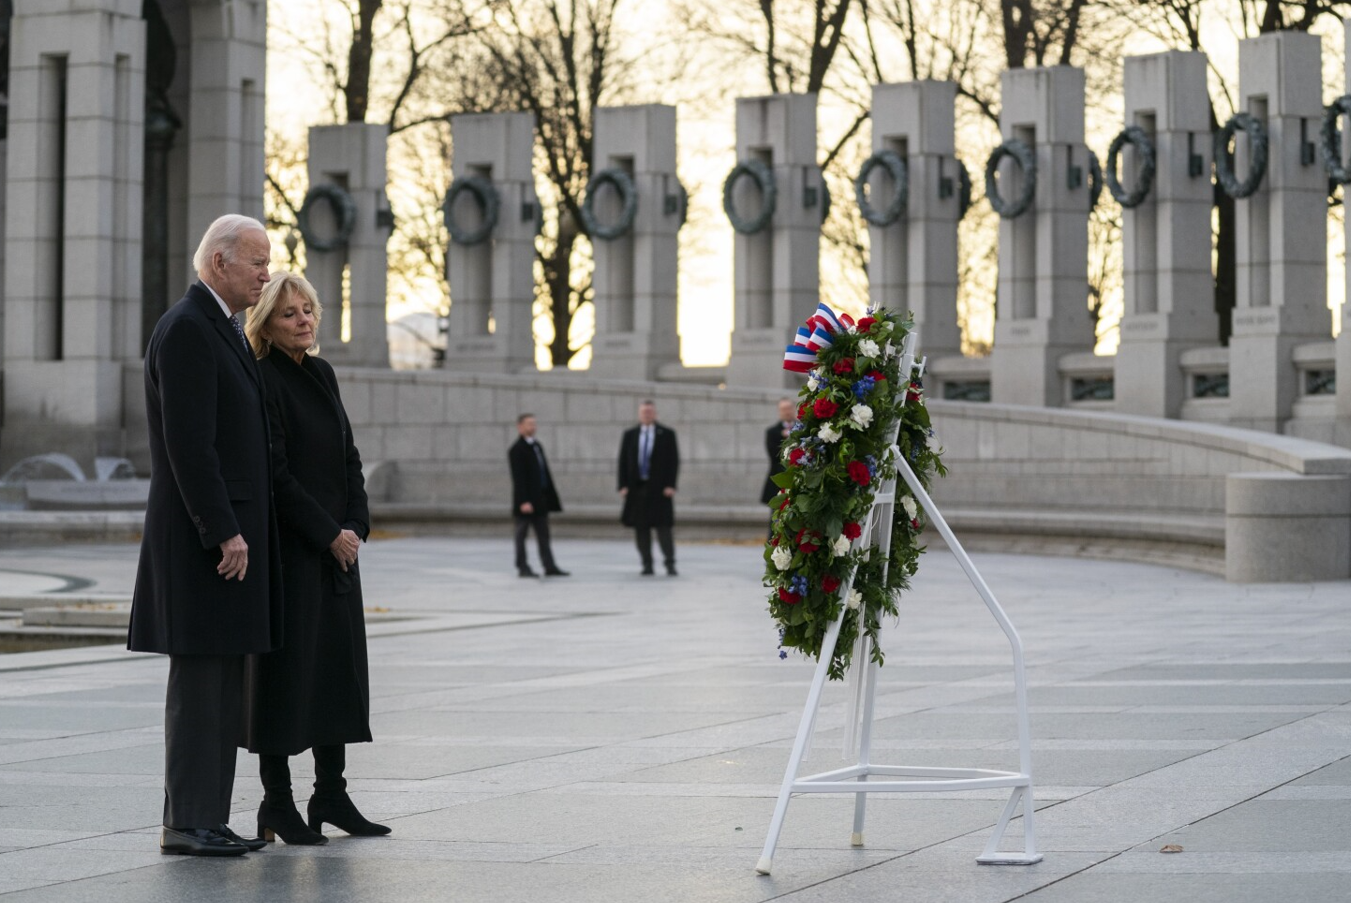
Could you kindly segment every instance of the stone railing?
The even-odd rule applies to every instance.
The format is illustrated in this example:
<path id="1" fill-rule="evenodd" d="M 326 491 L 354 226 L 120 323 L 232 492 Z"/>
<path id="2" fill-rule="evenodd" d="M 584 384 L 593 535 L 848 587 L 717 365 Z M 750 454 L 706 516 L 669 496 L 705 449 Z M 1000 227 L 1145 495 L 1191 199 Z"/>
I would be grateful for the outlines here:
<path id="1" fill-rule="evenodd" d="M 929 403 L 950 474 L 933 493 L 964 541 L 969 536 L 974 546 L 1164 562 L 1225 573 L 1234 580 L 1313 580 L 1351 577 L 1351 451 L 1308 441 L 1205 424 L 1132 417 L 1102 412 L 934 401 Z M 757 502 L 767 465 L 763 431 L 773 422 L 778 391 L 593 379 L 572 373 L 509 376 L 343 369 L 338 376 L 368 470 L 375 509 L 385 523 L 419 520 L 506 520 L 510 506 L 506 456 L 518 412 L 534 412 L 564 499 L 563 523 L 613 525 L 618 519 L 615 473 L 620 432 L 634 421 L 638 401 L 655 399 L 661 421 L 678 431 L 682 458 L 678 512 L 682 523 L 712 536 L 759 534 L 767 515 Z"/>

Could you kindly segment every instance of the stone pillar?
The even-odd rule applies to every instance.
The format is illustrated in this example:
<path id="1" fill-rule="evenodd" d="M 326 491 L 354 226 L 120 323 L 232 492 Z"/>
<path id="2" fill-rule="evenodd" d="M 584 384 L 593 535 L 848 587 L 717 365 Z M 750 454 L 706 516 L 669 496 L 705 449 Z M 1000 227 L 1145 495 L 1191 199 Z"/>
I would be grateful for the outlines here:
<path id="1" fill-rule="evenodd" d="M 1211 266 L 1211 218 L 1213 190 L 1207 165 L 1212 143 L 1205 54 L 1173 51 L 1125 59 L 1125 125 L 1140 127 L 1154 143 L 1156 166 L 1152 187 L 1141 205 L 1123 210 L 1124 304 L 1114 382 L 1116 411 L 1148 416 L 1178 418 L 1188 393 L 1179 358 L 1189 348 L 1215 344 L 1218 337 Z M 1123 146 L 1120 167 L 1122 185 L 1128 192 L 1138 185 L 1139 156 L 1129 144 Z"/>
<path id="2" fill-rule="evenodd" d="M 592 239 L 595 264 L 594 279 L 596 330 L 592 343 L 591 373 L 596 376 L 652 380 L 664 364 L 679 364 L 679 336 L 677 330 L 677 280 L 678 234 L 685 206 L 676 172 L 676 109 L 671 105 L 648 105 L 596 109 L 594 129 L 593 174 L 605 169 L 621 169 L 634 180 L 638 203 L 633 227 L 627 234 L 612 240 Z M 619 220 L 621 200 L 613 189 L 603 188 L 593 202 L 598 221 L 607 224 Z"/>
<path id="3" fill-rule="evenodd" d="M 900 219 L 886 227 L 870 226 L 870 305 L 913 312 L 924 356 L 960 355 L 961 337 L 957 319 L 957 253 L 959 209 L 959 176 L 955 153 L 954 122 L 955 82 L 923 81 L 872 86 L 872 152 L 891 151 L 906 159 L 908 174 L 908 202 Z M 882 211 L 893 196 L 890 179 L 881 166 L 875 168 L 870 182 L 874 208 Z"/>
<path id="4" fill-rule="evenodd" d="M 1351 448 L 1351 228 L 1347 228 L 1345 237 L 1346 246 L 1346 293 L 1342 302 L 1340 331 L 1336 345 L 1336 366 L 1337 381 L 1336 404 L 1336 427 L 1335 442 Z M 1344 135 L 1342 142 L 1343 162 L 1351 158 L 1351 141 Z M 1351 47 L 1351 18 L 1344 21 L 1346 38 L 1348 42 L 1345 46 Z M 1351 66 L 1346 66 L 1345 83 L 1347 93 L 1351 93 Z M 1351 186 L 1343 187 L 1344 192 Z"/>
<path id="5" fill-rule="evenodd" d="M 386 145 L 388 130 L 385 125 L 359 123 L 316 127 L 309 129 L 307 169 L 310 187 L 331 183 L 349 192 L 356 206 L 356 223 L 346 244 L 325 252 L 306 247 L 306 278 L 315 286 L 325 310 L 319 329 L 321 353 L 335 365 L 385 367 L 389 365 L 386 313 L 387 243 L 393 224 L 386 195 Z M 334 236 L 337 225 L 331 206 L 323 202 L 312 205 L 309 228 L 321 237 Z"/>
<path id="6" fill-rule="evenodd" d="M 1248 198 L 1236 200 L 1237 296 L 1230 347 L 1231 424 L 1278 433 L 1289 418 L 1298 393 L 1297 372 L 1291 355 L 1296 345 L 1330 338 L 1330 312 L 1326 306 L 1326 206 L 1327 176 L 1315 152 L 1321 118 L 1321 39 L 1316 35 L 1283 31 L 1240 42 L 1240 108 L 1264 123 L 1269 136 L 1267 172 L 1258 190 Z M 1235 171 L 1241 179 L 1248 173 L 1249 143 L 1245 137 L 1237 140 Z"/>
<path id="7" fill-rule="evenodd" d="M 819 296 L 819 245 L 825 198 L 822 175 L 816 160 L 816 94 L 787 94 L 737 100 L 736 152 L 738 161 L 758 160 L 773 171 L 777 193 L 776 209 L 767 227 L 752 235 L 736 233 L 734 253 L 734 320 L 728 376 L 728 384 L 785 387 L 799 385 L 800 379 L 782 368 L 784 350 L 798 328 L 815 309 Z M 741 178 L 734 191 L 735 208 L 752 218 L 762 201 L 751 178 Z"/>
<path id="8" fill-rule="evenodd" d="M 189 121 L 187 131 L 189 165 L 187 227 L 188 238 L 183 273 L 184 286 L 196 278 L 190 259 L 209 224 L 222 214 L 239 213 L 263 220 L 264 156 L 264 100 L 266 49 L 266 0 L 189 0 L 191 29 Z"/>
<path id="9" fill-rule="evenodd" d="M 445 365 L 447 369 L 512 373 L 534 369 L 533 311 L 534 293 L 534 241 L 539 203 L 535 193 L 533 170 L 533 115 L 526 113 L 461 114 L 451 118 L 454 176 L 477 176 L 493 183 L 499 198 L 498 220 L 490 236 L 482 243 L 466 246 L 452 241 L 446 257 L 451 300 Z M 461 193 L 451 213 L 465 229 L 477 227 L 480 211 L 470 191 Z"/>
<path id="10" fill-rule="evenodd" d="M 1084 74 L 1082 68 L 1061 67 L 1005 71 L 1001 78 L 1001 137 L 1020 139 L 1034 149 L 1037 165 L 1037 187 L 1032 207 L 1016 219 L 1000 219 L 997 306 L 992 364 L 992 401 L 1037 406 L 1060 406 L 1064 396 L 1058 362 L 1065 354 L 1093 349 L 1093 326 L 1087 305 L 1087 220 L 1089 207 L 1088 152 L 1084 142 Z M 1001 194 L 1008 200 L 1022 188 L 1016 165 L 1007 159 L 1001 170 Z"/>
<path id="11" fill-rule="evenodd" d="M 97 3 L 21 8 L 12 21 L 5 240 L 4 307 L 4 373 L 5 461 L 40 451 L 61 450 L 75 455 L 88 470 L 95 455 L 122 453 L 122 362 L 139 358 L 145 29 L 138 0 L 103 0 Z"/>

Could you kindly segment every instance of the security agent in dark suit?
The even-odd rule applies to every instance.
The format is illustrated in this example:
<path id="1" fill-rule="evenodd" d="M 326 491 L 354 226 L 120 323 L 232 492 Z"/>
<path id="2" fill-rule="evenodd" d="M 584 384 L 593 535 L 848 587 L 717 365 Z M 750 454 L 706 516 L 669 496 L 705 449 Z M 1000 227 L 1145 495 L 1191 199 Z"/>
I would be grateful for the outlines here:
<path id="1" fill-rule="evenodd" d="M 677 576 L 673 536 L 674 504 L 679 466 L 678 446 L 675 431 L 657 423 L 655 403 L 646 399 L 638 408 L 639 424 L 626 431 L 622 436 L 618 466 L 618 490 L 623 498 L 622 524 L 635 529 L 635 539 L 642 563 L 642 576 L 653 575 L 651 536 L 655 528 L 668 575 Z"/>
<path id="2" fill-rule="evenodd" d="M 780 489 L 773 481 L 773 477 L 785 470 L 782 454 L 782 442 L 787 438 L 796 419 L 796 412 L 792 399 L 784 398 L 778 402 L 779 421 L 767 428 L 765 435 L 765 444 L 770 463 L 770 468 L 762 489 L 761 500 L 762 504 L 766 504 L 778 494 Z"/>
<path id="3" fill-rule="evenodd" d="M 200 279 L 158 322 L 147 347 L 144 367 L 151 464 L 151 481 L 129 631 L 128 649 L 170 655 L 165 718 L 165 796 L 161 851 L 188 855 L 233 856 L 264 847 L 262 839 L 240 837 L 228 827 L 237 748 L 242 736 L 244 655 L 275 650 L 283 640 L 279 545 L 273 504 L 268 425 L 262 380 L 235 314 L 256 304 L 269 275 L 270 244 L 260 222 L 233 214 L 213 222 L 193 258 Z"/>
<path id="4" fill-rule="evenodd" d="M 560 512 L 562 508 L 543 448 L 536 438 L 536 417 L 526 412 L 517 418 L 518 439 L 509 450 L 508 455 L 513 491 L 512 511 L 515 524 L 515 548 L 516 566 L 520 577 L 535 577 L 539 575 L 529 567 L 526 555 L 526 535 L 534 527 L 544 576 L 569 576 L 557 566 L 551 551 L 548 515 L 553 512 Z"/>

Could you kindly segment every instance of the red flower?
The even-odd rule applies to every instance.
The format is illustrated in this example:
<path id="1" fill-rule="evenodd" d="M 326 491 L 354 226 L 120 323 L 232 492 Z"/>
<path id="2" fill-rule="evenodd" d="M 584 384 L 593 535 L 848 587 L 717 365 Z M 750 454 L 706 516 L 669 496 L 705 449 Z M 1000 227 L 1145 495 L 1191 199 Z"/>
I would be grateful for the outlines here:
<path id="1" fill-rule="evenodd" d="M 843 535 L 848 539 L 853 540 L 861 537 L 861 525 L 855 522 L 848 522 L 843 525 Z"/>
<path id="2" fill-rule="evenodd" d="M 794 466 L 800 466 L 806 455 L 806 450 L 800 447 L 798 447 L 791 450 L 789 454 L 789 463 Z"/>
<path id="3" fill-rule="evenodd" d="M 867 333 L 876 321 L 874 317 L 865 316 L 857 322 L 856 327 L 859 333 Z"/>
<path id="4" fill-rule="evenodd" d="M 827 593 L 833 593 L 839 588 L 841 581 L 836 577 L 828 575 L 822 579 L 821 587 Z"/>
<path id="5" fill-rule="evenodd" d="M 886 379 L 885 374 L 878 370 L 872 370 L 866 375 L 877 381 L 885 381 Z"/>
<path id="6" fill-rule="evenodd" d="M 860 486 L 866 486 L 870 484 L 871 478 L 869 470 L 866 464 L 860 461 L 850 461 L 847 467 L 848 476 L 856 483 Z"/>
<path id="7" fill-rule="evenodd" d="M 837 374 L 848 374 L 852 372 L 854 367 L 854 358 L 845 358 L 833 364 L 833 371 Z"/>
<path id="8" fill-rule="evenodd" d="M 911 519 L 911 525 L 912 529 L 919 530 L 921 526 L 918 519 Z"/>
<path id="9" fill-rule="evenodd" d="M 806 406 L 806 402 L 802 402 L 799 406 L 797 414 L 798 420 L 802 420 L 805 419 Z"/>
<path id="10" fill-rule="evenodd" d="M 922 388 L 919 384 L 912 382 L 908 388 L 906 399 L 907 403 L 919 401 Z"/>
<path id="11" fill-rule="evenodd" d="M 828 419 L 834 416 L 838 410 L 838 404 L 825 398 L 819 398 L 813 404 L 813 412 L 817 418 Z"/>
<path id="12" fill-rule="evenodd" d="M 800 551 L 805 554 L 810 554 L 816 551 L 820 548 L 819 543 L 820 535 L 814 531 L 809 533 L 805 528 L 798 532 L 795 538 L 795 541 Z"/>
<path id="13" fill-rule="evenodd" d="M 783 500 L 779 506 L 778 510 L 781 511 L 785 509 L 791 502 L 791 497 L 787 495 L 785 490 Z"/>
<path id="14" fill-rule="evenodd" d="M 785 588 L 778 588 L 778 594 L 781 601 L 788 604 L 795 604 L 799 602 L 801 598 L 799 594 L 792 592 Z"/>
<path id="15" fill-rule="evenodd" d="M 773 547 L 778 547 L 780 540 L 778 536 L 773 536 L 770 541 L 770 545 Z"/>

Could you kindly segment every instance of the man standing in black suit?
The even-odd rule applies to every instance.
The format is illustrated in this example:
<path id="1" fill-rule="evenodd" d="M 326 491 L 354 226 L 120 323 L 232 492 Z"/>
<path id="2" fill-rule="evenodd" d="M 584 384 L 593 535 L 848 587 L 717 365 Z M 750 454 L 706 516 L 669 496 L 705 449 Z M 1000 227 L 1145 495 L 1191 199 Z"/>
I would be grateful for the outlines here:
<path id="1" fill-rule="evenodd" d="M 510 448 L 508 454 L 513 490 L 513 514 L 515 522 L 515 544 L 516 566 L 520 577 L 538 577 L 529 566 L 526 555 L 526 537 L 529 530 L 534 528 L 544 575 L 549 576 L 568 576 L 568 572 L 561 570 L 556 564 L 551 551 L 548 516 L 552 512 L 560 512 L 562 508 L 542 445 L 536 438 L 536 417 L 527 413 L 519 416 L 517 421 L 518 439 Z"/>
<path id="2" fill-rule="evenodd" d="M 623 499 L 622 524 L 635 529 L 635 539 L 642 563 L 642 576 L 653 575 L 651 536 L 655 528 L 668 575 L 677 576 L 672 530 L 674 519 L 674 504 L 679 466 L 679 455 L 675 431 L 656 422 L 656 407 L 652 400 L 643 400 L 638 409 L 639 424 L 624 432 L 621 443 L 618 468 L 618 490 Z"/>
<path id="3" fill-rule="evenodd" d="M 770 468 L 762 489 L 761 500 L 762 504 L 766 504 L 778 494 L 780 489 L 773 481 L 773 477 L 785 470 L 782 454 L 782 443 L 787 438 L 796 419 L 796 413 L 793 401 L 787 397 L 778 401 L 779 421 L 767 428 L 765 435 L 766 450 L 770 461 Z"/>
<path id="4" fill-rule="evenodd" d="M 128 649 L 169 655 L 165 721 L 165 794 L 161 852 L 209 856 L 233 856 L 264 847 L 261 839 L 240 837 L 228 826 L 237 749 L 243 735 L 244 655 L 274 651 L 282 642 L 282 599 L 279 546 L 273 506 L 269 432 L 261 380 L 253 354 L 234 315 L 256 304 L 269 277 L 270 243 L 260 222 L 248 217 L 227 214 L 210 225 L 193 258 L 199 279 L 159 321 L 147 346 L 144 365 L 151 468 L 149 496 L 129 630 Z"/>

